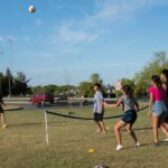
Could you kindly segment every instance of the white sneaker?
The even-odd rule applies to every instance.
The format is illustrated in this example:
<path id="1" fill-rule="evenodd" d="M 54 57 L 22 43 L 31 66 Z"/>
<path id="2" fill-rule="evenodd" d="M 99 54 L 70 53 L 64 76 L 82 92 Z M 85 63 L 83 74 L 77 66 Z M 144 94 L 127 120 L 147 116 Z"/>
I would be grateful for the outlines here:
<path id="1" fill-rule="evenodd" d="M 136 144 L 136 147 L 139 147 L 140 145 L 140 143 L 138 141 Z"/>
<path id="2" fill-rule="evenodd" d="M 116 150 L 117 151 L 119 151 L 123 149 L 123 147 L 120 143 L 120 145 L 117 145 Z"/>
<path id="3" fill-rule="evenodd" d="M 168 142 L 168 138 L 163 140 L 164 142 Z"/>

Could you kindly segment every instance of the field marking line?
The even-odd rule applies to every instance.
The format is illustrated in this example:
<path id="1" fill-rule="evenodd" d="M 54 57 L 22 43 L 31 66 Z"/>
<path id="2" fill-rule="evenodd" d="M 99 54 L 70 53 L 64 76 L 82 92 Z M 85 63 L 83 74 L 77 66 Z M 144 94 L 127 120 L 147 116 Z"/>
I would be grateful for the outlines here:
<path id="1" fill-rule="evenodd" d="M 45 127 L 46 139 L 47 147 L 49 145 L 49 141 L 48 128 L 48 122 L 47 115 L 47 111 L 46 109 L 44 114 L 45 120 Z"/>

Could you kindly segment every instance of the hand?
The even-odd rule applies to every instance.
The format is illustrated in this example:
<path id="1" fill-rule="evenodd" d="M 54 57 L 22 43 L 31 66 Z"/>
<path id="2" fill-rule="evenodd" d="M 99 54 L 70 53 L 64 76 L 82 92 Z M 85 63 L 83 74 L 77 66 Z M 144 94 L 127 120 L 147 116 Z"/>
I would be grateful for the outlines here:
<path id="1" fill-rule="evenodd" d="M 151 111 L 148 112 L 148 116 L 150 119 L 151 115 Z"/>
<path id="2" fill-rule="evenodd" d="M 109 105 L 108 104 L 107 102 L 103 102 L 103 104 L 105 107 Z"/>

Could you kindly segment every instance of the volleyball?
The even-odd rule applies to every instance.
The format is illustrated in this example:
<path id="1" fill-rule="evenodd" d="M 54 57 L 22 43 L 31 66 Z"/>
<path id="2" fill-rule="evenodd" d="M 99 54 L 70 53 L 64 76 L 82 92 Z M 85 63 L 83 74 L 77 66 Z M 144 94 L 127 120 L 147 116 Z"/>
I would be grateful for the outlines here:
<path id="1" fill-rule="evenodd" d="M 31 13 L 35 13 L 36 11 L 36 7 L 34 5 L 30 5 L 28 11 Z"/>

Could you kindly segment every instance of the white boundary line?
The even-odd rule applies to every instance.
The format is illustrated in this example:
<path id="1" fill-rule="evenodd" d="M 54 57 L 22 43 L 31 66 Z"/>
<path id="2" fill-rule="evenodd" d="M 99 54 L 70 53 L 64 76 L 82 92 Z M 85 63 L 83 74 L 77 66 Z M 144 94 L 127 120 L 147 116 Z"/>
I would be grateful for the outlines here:
<path id="1" fill-rule="evenodd" d="M 45 129 L 46 139 L 47 147 L 49 145 L 49 141 L 48 128 L 48 122 L 47 115 L 47 111 L 46 109 L 44 114 L 45 122 Z"/>

